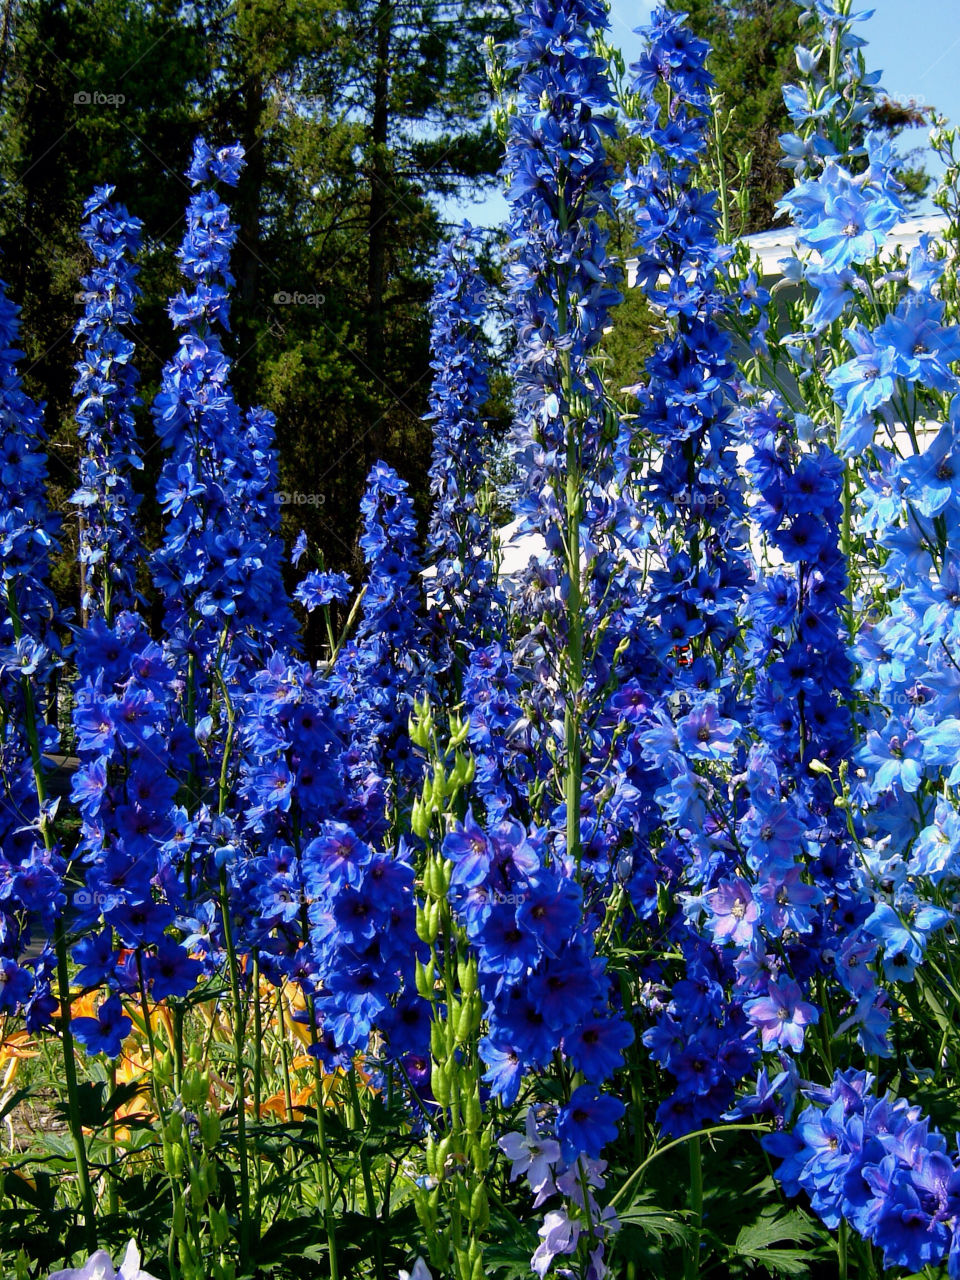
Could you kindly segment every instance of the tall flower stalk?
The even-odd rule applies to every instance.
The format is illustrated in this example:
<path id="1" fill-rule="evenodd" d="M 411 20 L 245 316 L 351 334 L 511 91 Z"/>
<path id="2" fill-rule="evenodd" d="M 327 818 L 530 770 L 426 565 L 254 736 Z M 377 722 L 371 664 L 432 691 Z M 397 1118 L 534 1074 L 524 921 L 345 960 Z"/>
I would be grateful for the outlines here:
<path id="1" fill-rule="evenodd" d="M 433 370 L 428 419 L 432 422 L 434 439 L 429 479 L 433 501 L 427 545 L 427 561 L 434 566 L 434 592 L 443 628 L 439 641 L 451 650 L 438 656 L 438 664 L 455 663 L 460 679 L 468 651 L 486 639 L 503 635 L 503 599 L 494 582 L 493 528 L 483 446 L 484 424 L 481 414 L 490 393 L 484 327 L 488 303 L 487 292 L 478 264 L 479 236 L 466 224 L 454 239 L 444 246 L 433 264 L 437 276 L 431 301 Z"/>
<path id="2" fill-rule="evenodd" d="M 71 996 L 63 915 L 65 856 L 53 826 L 58 804 L 49 793 L 47 756 L 60 745 L 54 705 L 43 701 L 59 661 L 57 636 L 52 624 L 59 614 L 48 584 L 49 557 L 58 527 L 46 499 L 46 441 L 41 409 L 25 394 L 17 368 L 18 311 L 0 282 L 0 454 L 3 460 L 0 494 L 0 556 L 4 585 L 0 695 L 3 713 L 0 758 L 5 795 L 2 863 L 0 869 L 3 902 L 1 1006 L 5 1012 L 23 1012 L 28 1029 L 49 1028 L 56 1009 L 63 1060 L 69 1129 L 79 1185 L 84 1234 L 88 1249 L 96 1248 L 93 1186 L 82 1126 L 71 1016 Z M 31 969 L 22 963 L 22 951 L 30 941 L 31 919 L 47 938 Z"/>
<path id="3" fill-rule="evenodd" d="M 615 269 L 606 255 L 606 237 L 595 220 L 610 204 L 605 139 L 614 136 L 613 105 L 605 63 L 593 51 L 592 34 L 608 25 L 604 7 L 589 2 L 551 3 L 540 0 L 531 9 L 509 64 L 520 69 L 520 93 L 508 136 L 505 165 L 511 208 L 510 231 L 520 249 L 507 274 L 518 339 L 516 367 L 518 415 L 514 460 L 521 477 L 517 509 L 522 529 L 539 531 L 560 567 L 561 614 L 548 657 L 564 695 L 563 791 L 567 856 L 578 866 L 581 858 L 581 806 L 585 669 L 584 613 L 595 512 L 592 501 L 610 466 L 604 394 L 591 358 L 597 352 L 610 306 L 619 300 Z"/>
<path id="4" fill-rule="evenodd" d="M 124 331 L 134 323 L 134 310 L 139 291 L 136 283 L 142 224 L 122 206 L 110 202 L 114 188 L 101 186 L 85 203 L 81 235 L 94 257 L 94 269 L 82 280 L 86 308 L 74 334 L 84 345 L 73 393 L 79 398 L 77 418 L 81 443 L 80 484 L 70 500 L 79 507 L 80 523 L 81 606 L 85 616 L 96 611 L 110 624 L 115 609 L 130 607 L 136 598 L 135 572 L 142 551 L 134 523 L 140 498 L 133 488 L 131 471 L 143 469 L 132 410 L 140 403 L 136 393 L 138 374 L 132 363 L 135 346 Z"/>

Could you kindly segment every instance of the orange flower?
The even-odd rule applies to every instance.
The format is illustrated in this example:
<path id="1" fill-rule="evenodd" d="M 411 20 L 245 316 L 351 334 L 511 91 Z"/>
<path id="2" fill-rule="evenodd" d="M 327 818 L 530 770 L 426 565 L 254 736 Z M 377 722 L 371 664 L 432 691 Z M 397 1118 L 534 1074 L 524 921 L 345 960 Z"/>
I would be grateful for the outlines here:
<path id="1" fill-rule="evenodd" d="M 307 1022 L 296 1019 L 295 1015 L 304 1013 L 306 1009 L 306 1000 L 300 988 L 295 986 L 286 986 L 283 995 L 283 1012 L 282 1017 L 284 1030 L 298 1040 L 303 1046 L 308 1046 L 311 1042 L 310 1030 Z"/>
<path id="2" fill-rule="evenodd" d="M 260 1111 L 261 1117 L 272 1114 L 286 1120 L 294 1118 L 287 1112 L 286 1097 L 284 1092 L 278 1092 L 262 1102 Z M 291 1100 L 294 1112 L 304 1112 L 309 1105 L 314 1093 L 314 1088 L 311 1086 L 291 1092 Z"/>
<path id="3" fill-rule="evenodd" d="M 5 1035 L 5 1019 L 3 1028 L 0 1032 L 0 1069 L 4 1073 L 0 1085 L 0 1105 L 6 1104 L 12 1093 L 12 1088 L 21 1060 L 39 1056 L 39 1051 L 33 1048 L 33 1042 L 27 1031 L 17 1031 Z M 5 1117 L 6 1125 L 12 1141 L 13 1129 L 11 1116 L 9 1112 Z"/>

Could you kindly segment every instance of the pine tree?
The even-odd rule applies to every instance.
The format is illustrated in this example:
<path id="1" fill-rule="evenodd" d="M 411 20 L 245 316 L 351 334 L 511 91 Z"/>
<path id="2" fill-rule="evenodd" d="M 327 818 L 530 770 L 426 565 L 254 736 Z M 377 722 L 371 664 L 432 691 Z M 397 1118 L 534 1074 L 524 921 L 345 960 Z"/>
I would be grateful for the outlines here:
<path id="1" fill-rule="evenodd" d="M 429 384 L 429 264 L 445 232 L 442 197 L 495 181 L 500 152 L 488 122 L 489 93 L 482 52 L 487 35 L 501 42 L 511 30 L 514 0 L 202 0 L 22 0 L 13 8 L 0 113 L 0 239 L 14 296 L 23 301 L 30 391 L 46 401 L 55 439 L 53 475 L 59 498 L 76 488 L 70 333 L 78 315 L 77 280 L 88 264 L 78 238 L 80 209 L 95 184 L 112 181 L 121 200 L 146 223 L 141 318 L 143 397 L 148 402 L 173 341 L 165 301 L 179 280 L 173 256 L 187 193 L 180 175 L 199 131 L 218 146 L 240 140 L 248 159 L 233 209 L 240 229 L 232 266 L 237 281 L 228 338 L 238 398 L 275 411 L 283 490 L 292 495 L 283 520 L 288 535 L 304 526 L 335 568 L 355 562 L 358 501 L 369 465 L 381 456 L 403 474 L 423 509 L 431 434 L 422 420 Z M 146 436 L 145 492 L 152 491 L 158 455 Z M 148 496 L 142 509 L 156 536 L 160 521 Z M 65 547 L 64 570 L 73 573 L 73 547 Z"/>
<path id="2" fill-rule="evenodd" d="M 795 46 L 803 40 L 798 21 L 802 8 L 792 0 L 665 0 L 669 9 L 689 13 L 689 26 L 713 46 L 709 66 L 714 78 L 723 133 L 724 174 L 731 190 L 746 189 L 745 218 L 732 209 L 731 235 L 741 235 L 766 230 L 776 223 L 776 203 L 792 182 L 788 171 L 780 167 L 780 135 L 792 129 L 782 98 L 783 87 L 796 80 Z M 905 129 L 923 124 L 930 111 L 910 103 L 897 105 L 879 95 L 868 126 L 896 137 Z M 914 151 L 905 154 L 898 175 L 905 186 L 906 203 L 918 203 L 931 181 Z"/>

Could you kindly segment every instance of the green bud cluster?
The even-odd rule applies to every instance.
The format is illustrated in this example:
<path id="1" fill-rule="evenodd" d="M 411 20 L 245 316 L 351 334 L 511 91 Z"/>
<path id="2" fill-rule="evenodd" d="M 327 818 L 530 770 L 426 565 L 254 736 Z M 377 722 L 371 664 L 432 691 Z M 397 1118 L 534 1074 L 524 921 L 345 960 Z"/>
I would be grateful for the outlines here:
<path id="1" fill-rule="evenodd" d="M 433 1012 L 430 1041 L 432 1091 L 441 1111 L 424 1147 L 425 1174 L 414 1191 L 414 1200 L 433 1266 L 459 1280 L 477 1280 L 484 1275 L 482 1238 L 490 1223 L 484 1175 L 490 1163 L 494 1131 L 485 1121 L 480 1096 L 481 1065 L 476 1047 L 481 1036 L 482 1008 L 476 958 L 470 952 L 465 932 L 455 919 L 448 900 L 453 864 L 442 856 L 437 846 L 449 823 L 463 812 L 465 793 L 475 777 L 474 760 L 464 751 L 470 723 L 454 713 L 448 717 L 445 747 L 441 747 L 428 699 L 416 704 L 410 719 L 411 741 L 429 757 L 422 793 L 414 802 L 411 823 L 414 834 L 427 843 L 418 884 L 416 923 L 417 935 L 430 949 L 429 959 L 415 963 L 416 988 L 421 997 L 430 1002 Z"/>
<path id="2" fill-rule="evenodd" d="M 162 1126 L 163 1160 L 173 1191 L 172 1233 L 176 1243 L 177 1263 L 182 1280 L 235 1280 L 235 1266 L 228 1255 L 234 1230 L 225 1206 L 217 1203 L 219 1179 L 215 1154 L 221 1142 L 221 1116 L 209 1103 L 211 1081 L 209 1071 L 194 1063 L 185 1067 L 181 1081 L 180 1098 L 183 1108 L 170 1111 Z"/>

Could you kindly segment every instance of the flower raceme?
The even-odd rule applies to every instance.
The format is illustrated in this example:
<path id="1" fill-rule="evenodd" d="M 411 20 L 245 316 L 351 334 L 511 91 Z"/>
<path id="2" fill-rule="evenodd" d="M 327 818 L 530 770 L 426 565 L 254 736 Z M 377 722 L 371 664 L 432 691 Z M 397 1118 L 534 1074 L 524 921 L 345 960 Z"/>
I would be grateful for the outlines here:
<path id="1" fill-rule="evenodd" d="M 85 311 L 76 328 L 76 338 L 84 341 L 83 357 L 76 367 L 78 376 L 73 390 L 80 402 L 76 413 L 83 450 L 80 462 L 80 485 L 70 500 L 80 508 L 81 526 L 80 560 L 84 570 L 83 608 L 103 613 L 109 620 L 114 608 L 131 607 L 135 596 L 134 574 L 141 549 L 134 523 L 140 500 L 133 487 L 131 473 L 143 467 L 132 410 L 140 403 L 135 391 L 139 376 L 131 361 L 136 347 L 124 331 L 135 322 L 134 310 L 139 291 L 136 281 L 142 226 L 124 207 L 111 202 L 113 187 L 100 187 L 85 203 L 82 237 L 94 257 L 94 270 L 83 279 Z"/>

